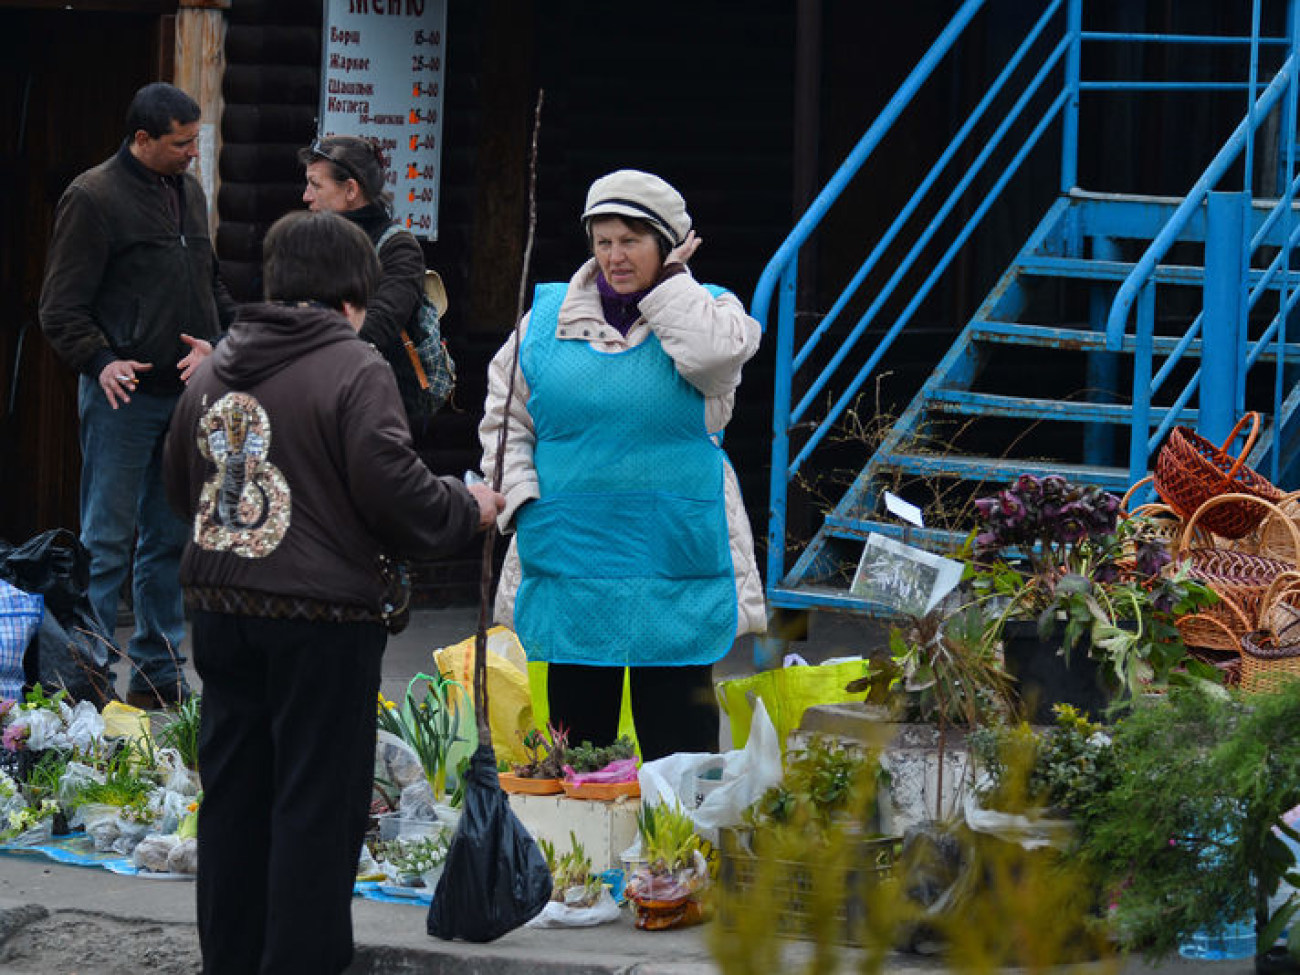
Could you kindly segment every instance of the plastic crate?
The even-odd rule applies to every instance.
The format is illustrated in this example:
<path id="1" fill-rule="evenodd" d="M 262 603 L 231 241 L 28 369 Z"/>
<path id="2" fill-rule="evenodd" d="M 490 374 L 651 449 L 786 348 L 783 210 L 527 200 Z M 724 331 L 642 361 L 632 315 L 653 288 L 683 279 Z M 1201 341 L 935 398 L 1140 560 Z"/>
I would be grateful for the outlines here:
<path id="1" fill-rule="evenodd" d="M 721 889 L 718 919 L 729 926 L 735 919 L 731 914 L 737 897 L 753 893 L 760 880 L 766 884 L 764 896 L 772 898 L 778 931 L 784 937 L 805 938 L 812 936 L 813 884 L 817 881 L 809 864 L 799 861 L 763 858 L 753 852 L 746 831 L 722 829 L 720 837 L 719 882 Z M 834 901 L 834 917 L 831 927 L 838 941 L 845 944 L 859 944 L 870 890 L 892 879 L 901 844 L 900 838 L 885 836 L 856 840 L 856 853 L 844 876 L 845 889 Z"/>

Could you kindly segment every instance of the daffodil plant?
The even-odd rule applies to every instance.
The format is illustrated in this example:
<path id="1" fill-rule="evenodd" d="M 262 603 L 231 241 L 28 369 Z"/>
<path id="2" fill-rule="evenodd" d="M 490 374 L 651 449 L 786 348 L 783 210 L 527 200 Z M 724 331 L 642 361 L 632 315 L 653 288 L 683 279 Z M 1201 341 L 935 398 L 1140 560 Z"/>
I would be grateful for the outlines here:
<path id="1" fill-rule="evenodd" d="M 443 676 L 417 673 L 408 684 L 403 700 L 399 703 L 379 696 L 378 727 L 398 737 L 413 749 L 421 763 L 435 798 L 440 800 L 445 797 L 448 771 L 448 755 L 453 745 L 461 740 L 457 732 L 461 725 L 460 702 L 464 698 L 462 686 L 457 681 Z M 423 695 L 419 694 L 417 685 L 423 683 Z"/>

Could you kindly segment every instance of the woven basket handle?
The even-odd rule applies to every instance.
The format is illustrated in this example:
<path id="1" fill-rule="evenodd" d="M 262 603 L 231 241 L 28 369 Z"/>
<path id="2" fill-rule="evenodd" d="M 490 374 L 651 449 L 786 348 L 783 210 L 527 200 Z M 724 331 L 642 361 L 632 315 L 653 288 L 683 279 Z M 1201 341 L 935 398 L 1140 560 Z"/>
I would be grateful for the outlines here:
<path id="1" fill-rule="evenodd" d="M 1243 425 L 1249 420 L 1252 425 L 1242 450 L 1235 458 L 1232 466 L 1226 476 L 1227 483 L 1231 484 L 1235 479 L 1258 436 L 1261 419 L 1259 412 L 1255 411 L 1247 411 L 1238 421 L 1220 448 L 1222 452 L 1227 453 L 1228 449 L 1237 437 Z"/>
<path id="2" fill-rule="evenodd" d="M 1148 475 L 1133 484 L 1125 493 L 1121 499 L 1118 513 L 1121 519 L 1126 519 L 1131 516 L 1128 511 L 1128 506 L 1131 499 L 1136 492 L 1145 485 L 1151 483 L 1154 479 L 1154 475 Z"/>
<path id="3" fill-rule="evenodd" d="M 1261 600 L 1260 605 L 1259 618 L 1254 624 L 1254 629 L 1270 629 L 1268 614 L 1272 606 L 1277 602 L 1291 595 L 1300 594 L 1300 571 L 1288 571 L 1279 574 L 1269 586 Z"/>
<path id="4" fill-rule="evenodd" d="M 1203 503 L 1185 524 L 1182 534 L 1176 540 L 1173 554 L 1175 557 L 1185 554 L 1188 549 L 1197 520 L 1207 511 L 1224 503 L 1237 502 L 1248 502 L 1264 506 L 1284 521 L 1292 542 L 1292 562 L 1300 568 L 1300 529 L 1273 503 L 1253 495 L 1234 493 L 1215 495 Z"/>
<path id="5" fill-rule="evenodd" d="M 1241 655 L 1241 641 L 1236 632 L 1248 632 L 1249 624 L 1239 607 L 1231 601 L 1221 599 L 1215 609 L 1225 609 L 1235 615 L 1240 622 L 1240 630 L 1236 631 L 1222 620 L 1211 614 L 1205 613 L 1190 614 L 1178 618 L 1178 624 L 1192 622 L 1222 631 L 1227 641 L 1232 644 L 1237 653 Z"/>

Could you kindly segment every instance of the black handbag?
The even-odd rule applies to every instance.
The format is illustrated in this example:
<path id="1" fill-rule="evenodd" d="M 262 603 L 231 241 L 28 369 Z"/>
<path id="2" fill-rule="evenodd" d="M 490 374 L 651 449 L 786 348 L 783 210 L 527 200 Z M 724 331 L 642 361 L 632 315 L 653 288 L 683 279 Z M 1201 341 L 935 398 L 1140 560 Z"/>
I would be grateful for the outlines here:
<path id="1" fill-rule="evenodd" d="M 71 531 L 57 528 L 37 535 L 17 547 L 0 541 L 0 578 L 19 589 L 44 596 L 46 613 L 23 661 L 27 683 L 39 682 L 47 689 L 65 688 L 73 699 L 100 703 L 113 698 L 109 677 L 111 657 L 116 651 L 111 632 L 99 619 L 88 596 L 90 554 Z"/>

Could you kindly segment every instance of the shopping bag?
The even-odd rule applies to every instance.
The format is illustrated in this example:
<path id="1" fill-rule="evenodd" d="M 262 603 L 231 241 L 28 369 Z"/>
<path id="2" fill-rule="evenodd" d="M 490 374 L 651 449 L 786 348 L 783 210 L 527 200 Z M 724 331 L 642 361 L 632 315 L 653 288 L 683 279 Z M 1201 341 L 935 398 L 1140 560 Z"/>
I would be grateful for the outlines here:
<path id="1" fill-rule="evenodd" d="M 863 659 L 836 660 L 813 666 L 797 662 L 802 659 L 791 655 L 791 665 L 717 683 L 717 694 L 721 710 L 729 717 L 733 748 L 743 748 L 748 736 L 755 699 L 762 699 L 774 726 L 783 752 L 789 734 L 797 729 L 807 708 L 819 704 L 833 704 L 865 700 L 868 690 L 853 692 L 845 690 L 847 684 L 871 674 L 870 661 Z"/>
<path id="2" fill-rule="evenodd" d="M 497 755 L 513 763 L 522 763 L 528 759 L 522 748 L 522 736 L 534 727 L 533 706 L 526 659 L 514 633 L 506 627 L 496 626 L 487 631 L 489 710 L 493 747 Z M 445 677 L 456 680 L 461 687 L 452 689 L 459 698 L 464 725 L 460 737 L 471 746 L 451 758 L 450 767 L 457 767 L 462 756 L 468 756 L 476 742 L 475 722 L 469 694 L 473 684 L 474 636 L 436 651 L 434 655 L 439 672 Z"/>
<path id="3" fill-rule="evenodd" d="M 0 579 L 0 700 L 21 700 L 25 681 L 24 660 L 28 647 L 44 616 L 44 601 L 42 596 L 25 592 Z"/>
<path id="4" fill-rule="evenodd" d="M 28 661 L 29 679 L 37 680 L 48 689 L 65 688 L 74 700 L 104 701 L 113 697 L 108 677 L 113 635 L 97 617 L 88 595 L 90 554 L 73 533 L 63 528 L 40 533 L 17 547 L 0 542 L 0 578 L 21 590 L 43 596 L 46 610 L 36 637 L 35 667 Z"/>
<path id="5" fill-rule="evenodd" d="M 481 744 L 471 758 L 462 813 L 428 912 L 426 926 L 428 934 L 447 940 L 459 939 L 479 943 L 491 941 L 524 924 L 540 913 L 552 896 L 552 875 L 535 841 L 513 813 L 497 779 L 496 758 L 490 746 Z"/>

